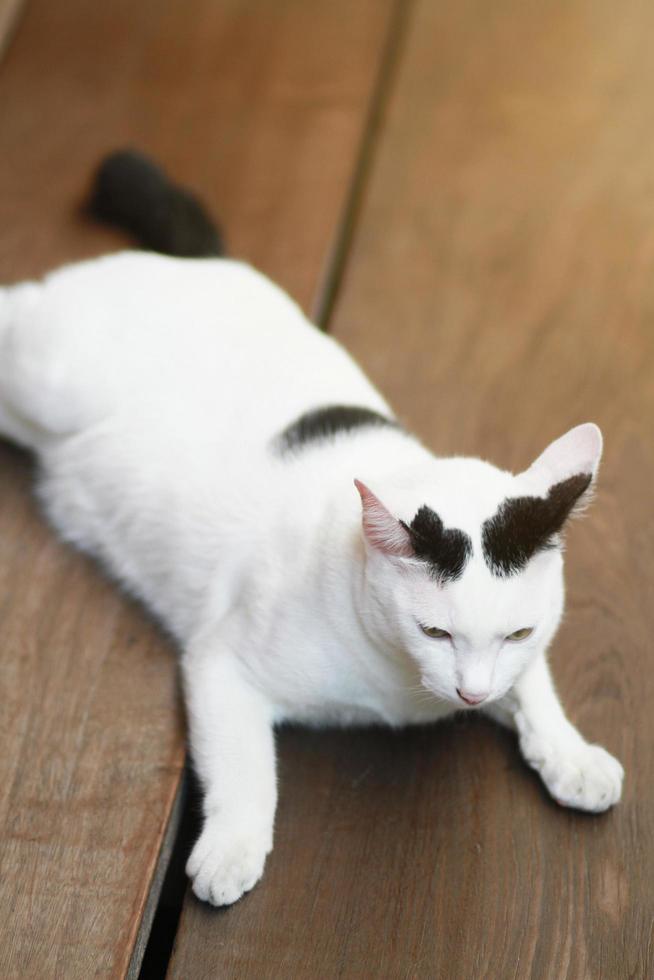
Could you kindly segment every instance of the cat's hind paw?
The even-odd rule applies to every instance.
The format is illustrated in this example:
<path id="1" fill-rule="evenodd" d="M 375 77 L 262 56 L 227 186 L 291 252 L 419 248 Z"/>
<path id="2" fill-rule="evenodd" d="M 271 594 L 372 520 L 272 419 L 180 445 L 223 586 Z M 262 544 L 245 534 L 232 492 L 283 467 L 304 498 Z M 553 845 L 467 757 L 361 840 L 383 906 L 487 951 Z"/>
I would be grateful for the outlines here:
<path id="1" fill-rule="evenodd" d="M 587 743 L 581 739 L 570 745 L 554 745 L 521 725 L 517 719 L 520 734 L 520 744 L 523 755 L 530 766 L 538 771 L 550 794 L 560 805 L 590 812 L 603 812 L 618 802 L 621 796 L 624 771 L 621 763 L 600 746 Z"/>
<path id="2" fill-rule="evenodd" d="M 216 906 L 226 906 L 234 903 L 253 887 L 262 876 L 267 855 L 271 848 L 271 834 L 235 832 L 229 832 L 219 820 L 209 818 L 187 862 L 186 871 L 193 883 L 193 891 L 200 900 L 207 901 Z"/>

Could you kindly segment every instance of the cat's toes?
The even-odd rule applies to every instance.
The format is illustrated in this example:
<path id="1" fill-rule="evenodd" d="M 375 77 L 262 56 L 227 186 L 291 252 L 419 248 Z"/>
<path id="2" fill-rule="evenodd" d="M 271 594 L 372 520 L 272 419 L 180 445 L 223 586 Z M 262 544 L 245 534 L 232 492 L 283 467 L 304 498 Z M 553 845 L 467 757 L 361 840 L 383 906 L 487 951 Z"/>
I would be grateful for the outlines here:
<path id="1" fill-rule="evenodd" d="M 555 746 L 531 733 L 523 732 L 521 739 L 521 748 L 527 762 L 538 771 L 549 792 L 561 805 L 591 812 L 602 812 L 618 802 L 621 796 L 624 771 L 621 763 L 600 746 L 581 742 L 570 746 Z"/>
<path id="2" fill-rule="evenodd" d="M 231 831 L 220 825 L 219 821 L 208 820 L 187 862 L 186 871 L 193 883 L 193 891 L 198 898 L 217 906 L 230 905 L 251 889 L 262 876 L 266 857 L 271 848 L 271 837 L 269 833 L 253 832 L 247 833 L 241 828 Z"/>
<path id="3" fill-rule="evenodd" d="M 575 753 L 572 757 L 556 760 L 540 772 L 551 794 L 561 805 L 592 812 L 602 812 L 619 801 L 621 795 L 624 772 L 620 763 L 600 746 L 594 745 L 585 745 L 582 752 Z"/>

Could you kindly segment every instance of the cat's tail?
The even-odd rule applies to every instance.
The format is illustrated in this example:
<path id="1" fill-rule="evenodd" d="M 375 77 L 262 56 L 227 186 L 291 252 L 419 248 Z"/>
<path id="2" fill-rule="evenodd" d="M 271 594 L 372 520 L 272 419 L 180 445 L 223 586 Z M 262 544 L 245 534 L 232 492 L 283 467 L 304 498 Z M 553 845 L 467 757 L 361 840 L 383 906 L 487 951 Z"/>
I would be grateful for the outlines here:
<path id="1" fill-rule="evenodd" d="M 89 207 L 92 214 L 101 221 L 120 227 L 134 236 L 142 247 L 165 254 L 184 257 L 211 257 L 225 254 L 224 244 L 220 231 L 201 202 L 193 193 L 171 181 L 159 166 L 146 156 L 133 150 L 122 150 L 111 154 L 102 161 L 95 177 Z"/>

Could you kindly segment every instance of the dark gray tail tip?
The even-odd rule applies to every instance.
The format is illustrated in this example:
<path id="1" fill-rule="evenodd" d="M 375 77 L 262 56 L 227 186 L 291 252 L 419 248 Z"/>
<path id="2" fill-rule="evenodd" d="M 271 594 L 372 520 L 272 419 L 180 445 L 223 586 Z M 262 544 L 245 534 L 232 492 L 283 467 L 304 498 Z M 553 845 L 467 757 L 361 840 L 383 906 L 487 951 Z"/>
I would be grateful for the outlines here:
<path id="1" fill-rule="evenodd" d="M 96 173 L 89 202 L 90 213 L 102 222 L 117 226 L 133 235 L 142 247 L 165 254 L 183 257 L 212 257 L 225 255 L 224 241 L 220 231 L 203 204 L 193 193 L 171 181 L 162 169 L 146 155 L 131 149 L 125 149 L 111 154 L 104 158 Z"/>

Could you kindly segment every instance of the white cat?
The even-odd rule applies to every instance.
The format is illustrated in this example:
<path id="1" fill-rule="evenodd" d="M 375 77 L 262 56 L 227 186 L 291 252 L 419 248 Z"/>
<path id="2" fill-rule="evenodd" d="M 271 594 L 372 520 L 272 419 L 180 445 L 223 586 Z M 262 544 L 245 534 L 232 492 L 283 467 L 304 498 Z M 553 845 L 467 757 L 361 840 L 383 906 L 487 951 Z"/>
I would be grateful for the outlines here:
<path id="1" fill-rule="evenodd" d="M 395 726 L 437 720 L 456 711 L 480 708 L 517 729 L 522 753 L 560 804 L 602 812 L 620 798 L 623 770 L 603 748 L 588 744 L 566 718 L 552 684 L 545 653 L 561 619 L 564 593 L 560 529 L 595 479 L 603 442 L 595 424 L 579 425 L 554 442 L 524 473 L 513 475 L 475 458 L 438 459 L 398 425 L 385 401 L 339 345 L 313 327 L 290 299 L 266 278 L 240 262 L 127 252 L 63 268 L 40 281 L 0 290 L 0 433 L 35 451 L 40 465 L 39 494 L 46 514 L 64 538 L 101 559 L 110 572 L 150 607 L 177 639 L 181 651 L 193 759 L 204 789 L 204 827 L 187 865 L 196 895 L 217 905 L 233 903 L 259 880 L 272 843 L 276 796 L 274 725 L 286 719 L 313 724 L 384 723 Z M 193 207 L 154 168 L 136 156 L 118 155 L 105 167 L 102 211 L 158 244 L 136 202 L 164 195 L 177 205 L 159 225 L 167 231 L 186 214 L 191 243 L 181 249 L 160 233 L 160 247 L 193 252 Z"/>

